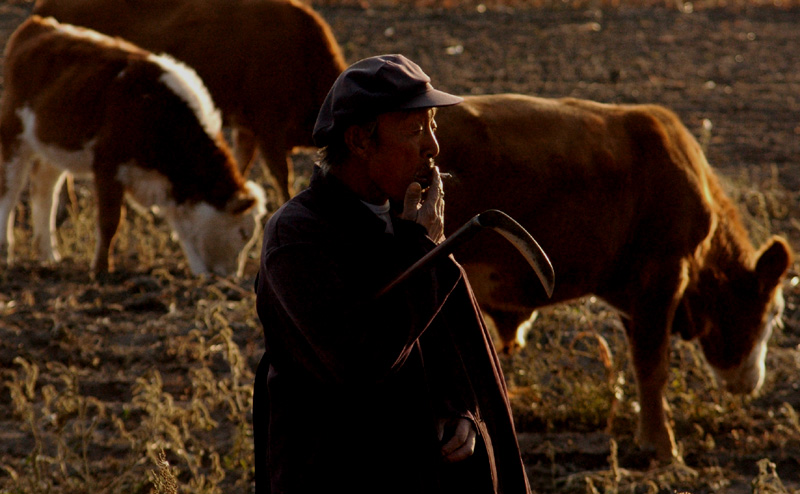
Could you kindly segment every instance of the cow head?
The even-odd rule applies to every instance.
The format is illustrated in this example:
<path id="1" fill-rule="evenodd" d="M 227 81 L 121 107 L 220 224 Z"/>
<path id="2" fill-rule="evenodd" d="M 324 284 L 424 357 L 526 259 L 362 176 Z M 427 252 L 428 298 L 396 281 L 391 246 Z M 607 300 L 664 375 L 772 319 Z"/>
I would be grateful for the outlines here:
<path id="1" fill-rule="evenodd" d="M 700 343 L 707 361 L 712 368 L 717 379 L 731 392 L 747 394 L 757 392 L 763 383 L 765 374 L 765 361 L 768 341 L 775 326 L 780 326 L 784 303 L 781 287 L 781 282 L 791 263 L 792 254 L 786 242 L 775 236 L 758 255 L 754 268 L 737 270 L 716 270 L 711 274 L 705 275 L 696 289 L 687 292 L 676 313 L 675 328 L 686 338 L 697 337 Z"/>
<path id="2" fill-rule="evenodd" d="M 232 275 L 241 276 L 249 250 L 256 241 L 262 228 L 262 219 L 266 211 L 266 200 L 263 188 L 249 180 L 243 189 L 232 196 L 223 209 L 217 209 L 205 202 L 182 205 L 176 213 L 173 225 L 179 237 L 183 249 L 187 256 L 191 271 L 195 274 L 212 273 L 224 276 Z"/>

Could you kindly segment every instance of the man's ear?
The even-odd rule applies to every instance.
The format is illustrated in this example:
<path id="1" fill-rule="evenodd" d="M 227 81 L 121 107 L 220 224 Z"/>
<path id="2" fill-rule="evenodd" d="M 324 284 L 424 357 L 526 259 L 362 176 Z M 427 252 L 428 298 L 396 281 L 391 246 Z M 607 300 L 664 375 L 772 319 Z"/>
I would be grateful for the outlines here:
<path id="1" fill-rule="evenodd" d="M 344 140 L 351 154 L 363 158 L 365 157 L 367 149 L 370 139 L 370 135 L 364 127 L 357 125 L 351 125 L 344 131 Z"/>

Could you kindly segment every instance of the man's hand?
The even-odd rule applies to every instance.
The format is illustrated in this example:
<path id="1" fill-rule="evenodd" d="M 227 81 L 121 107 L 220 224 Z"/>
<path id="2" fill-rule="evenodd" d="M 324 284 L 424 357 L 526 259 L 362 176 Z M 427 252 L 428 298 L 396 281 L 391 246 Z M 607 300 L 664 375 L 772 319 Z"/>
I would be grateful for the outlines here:
<path id="1" fill-rule="evenodd" d="M 441 451 L 444 461 L 451 463 L 461 461 L 469 457 L 474 453 L 476 442 L 476 431 L 471 420 L 461 417 L 454 420 L 440 420 L 438 427 L 439 440 L 444 442 Z M 451 438 L 444 437 L 446 425 L 455 425 Z"/>
<path id="2" fill-rule="evenodd" d="M 427 228 L 429 237 L 434 240 L 437 244 L 444 240 L 444 192 L 438 167 L 434 166 L 432 170 L 432 181 L 425 200 L 422 200 L 422 188 L 418 182 L 411 183 L 406 192 L 404 202 L 404 208 L 400 218 L 413 221 Z"/>

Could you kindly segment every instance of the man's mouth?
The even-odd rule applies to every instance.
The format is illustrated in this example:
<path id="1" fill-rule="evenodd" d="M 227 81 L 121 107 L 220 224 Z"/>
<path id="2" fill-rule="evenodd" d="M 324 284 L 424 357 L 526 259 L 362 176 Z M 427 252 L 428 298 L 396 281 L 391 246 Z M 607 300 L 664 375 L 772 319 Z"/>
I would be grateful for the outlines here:
<path id="1" fill-rule="evenodd" d="M 431 185 L 433 180 L 434 166 L 433 162 L 432 162 L 426 166 L 425 169 L 417 173 L 414 177 L 414 181 L 418 182 L 421 186 L 423 191 L 427 190 Z"/>

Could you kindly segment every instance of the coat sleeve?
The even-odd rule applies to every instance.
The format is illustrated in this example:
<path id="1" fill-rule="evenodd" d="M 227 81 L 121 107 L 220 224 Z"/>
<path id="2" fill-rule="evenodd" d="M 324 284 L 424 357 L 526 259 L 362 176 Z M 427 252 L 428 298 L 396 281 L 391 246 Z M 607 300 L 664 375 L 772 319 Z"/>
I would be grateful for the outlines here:
<path id="1" fill-rule="evenodd" d="M 266 251 L 263 257 L 258 298 L 258 309 L 267 333 L 276 329 L 284 334 L 272 334 L 292 356 L 294 365 L 300 365 L 322 382 L 333 384 L 368 384 L 382 381 L 402 365 L 419 338 L 437 315 L 461 277 L 461 271 L 453 260 L 445 258 L 386 295 L 376 299 L 377 292 L 396 275 L 424 253 L 419 239 L 400 238 L 379 249 L 369 245 L 362 250 L 360 245 L 339 246 L 314 242 L 283 242 L 279 247 Z M 278 321 L 274 328 L 265 327 L 270 321 Z"/>
<path id="2" fill-rule="evenodd" d="M 454 333 L 474 330 L 477 321 L 472 321 L 473 307 L 464 303 L 463 297 L 459 297 L 467 278 L 462 274 L 462 278 L 448 298 L 447 304 L 442 309 L 430 329 L 421 337 L 423 357 L 426 364 L 426 370 L 430 378 L 434 395 L 441 397 L 440 408 L 437 412 L 440 418 L 452 419 L 458 417 L 468 418 L 474 421 L 477 410 L 477 403 L 468 370 L 459 351 L 458 343 L 459 335 Z"/>

